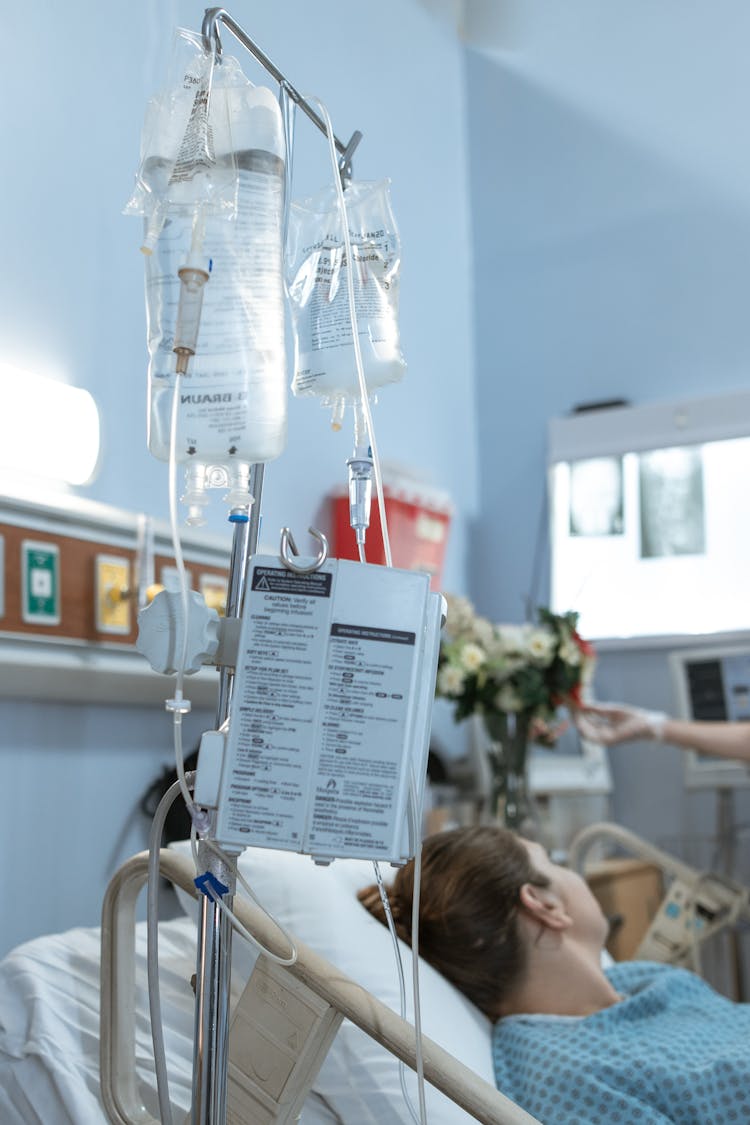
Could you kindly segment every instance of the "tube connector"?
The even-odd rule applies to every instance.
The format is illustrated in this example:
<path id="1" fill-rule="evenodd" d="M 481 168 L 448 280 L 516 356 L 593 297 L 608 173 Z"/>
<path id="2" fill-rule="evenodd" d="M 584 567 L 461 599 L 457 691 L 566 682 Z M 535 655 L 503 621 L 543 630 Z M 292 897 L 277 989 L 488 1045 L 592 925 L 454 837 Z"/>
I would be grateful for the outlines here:
<path id="1" fill-rule="evenodd" d="M 356 540 L 359 545 L 364 545 L 366 532 L 370 522 L 370 514 L 372 494 L 373 458 L 359 455 L 351 458 L 347 461 L 347 465 L 349 473 L 349 499 L 350 525 L 355 533 Z"/>
<path id="2" fill-rule="evenodd" d="M 334 432 L 339 432 L 342 428 L 344 419 L 345 407 L 346 403 L 344 398 L 339 396 L 334 399 L 332 403 L 327 401 L 322 404 L 331 406 L 331 427 Z"/>
<path id="3" fill-rule="evenodd" d="M 184 698 L 176 693 L 175 697 L 165 700 L 165 709 L 170 713 L 182 715 L 190 713 L 192 705 L 190 700 Z"/>
<path id="4" fill-rule="evenodd" d="M 177 356 L 176 372 L 183 374 L 187 373 L 188 359 L 195 354 L 200 323 L 204 287 L 210 276 L 208 270 L 190 259 L 178 272 L 181 284 L 175 338 L 173 350 Z"/>
<path id="5" fill-rule="evenodd" d="M 203 244 L 205 233 L 205 224 L 203 210 L 199 204 L 194 214 L 192 227 L 191 246 L 187 259 L 178 273 L 181 284 L 173 350 L 177 356 L 176 369 L 177 374 L 186 374 L 190 357 L 195 355 L 201 316 L 204 288 L 210 277 L 211 263 L 205 260 L 203 252 Z"/>

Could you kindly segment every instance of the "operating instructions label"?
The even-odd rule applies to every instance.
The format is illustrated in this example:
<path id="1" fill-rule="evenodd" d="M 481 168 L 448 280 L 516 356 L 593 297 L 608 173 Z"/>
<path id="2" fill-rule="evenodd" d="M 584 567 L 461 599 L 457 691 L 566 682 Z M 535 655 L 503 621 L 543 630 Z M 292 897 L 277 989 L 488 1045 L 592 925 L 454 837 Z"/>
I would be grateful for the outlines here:
<path id="1" fill-rule="evenodd" d="M 365 854 L 377 855 L 393 829 L 392 819 L 399 793 L 406 715 L 416 633 L 336 621 L 331 626 L 321 712 L 321 722 L 309 833 L 310 848 L 334 852 L 362 849 Z"/>
<path id="2" fill-rule="evenodd" d="M 216 836 L 223 842 L 291 849 L 322 856 L 389 856 L 404 822 L 412 691 L 419 660 L 429 579 L 423 575 L 331 559 L 322 569 L 305 575 L 289 571 L 274 558 L 263 558 L 252 569 L 238 657 Z"/>

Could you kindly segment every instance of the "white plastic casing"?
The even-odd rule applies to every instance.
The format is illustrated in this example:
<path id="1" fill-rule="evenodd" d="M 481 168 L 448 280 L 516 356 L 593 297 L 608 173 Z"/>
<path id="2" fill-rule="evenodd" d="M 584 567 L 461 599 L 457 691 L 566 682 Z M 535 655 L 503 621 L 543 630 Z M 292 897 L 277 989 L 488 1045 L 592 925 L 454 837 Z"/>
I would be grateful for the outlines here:
<path id="1" fill-rule="evenodd" d="M 222 765 L 225 747 L 225 735 L 220 731 L 213 731 L 203 732 L 200 744 L 196 777 L 193 797 L 196 804 L 206 808 L 213 808 L 217 805 Z"/>
<path id="2" fill-rule="evenodd" d="M 406 831 L 408 801 L 413 787 L 418 825 L 421 821 L 421 796 L 426 768 L 443 599 L 430 591 L 428 574 L 332 559 L 311 574 L 297 574 L 285 568 L 276 556 L 256 556 L 249 576 L 235 677 L 216 828 L 217 840 L 226 845 L 271 847 L 308 853 L 321 861 L 336 857 L 366 857 L 401 863 L 414 853 L 415 843 Z"/>
<path id="3" fill-rule="evenodd" d="M 136 647 L 147 659 L 154 670 L 161 673 L 174 674 L 181 658 L 183 629 L 183 609 L 181 592 L 172 590 L 164 590 L 159 592 L 150 605 L 141 610 L 138 617 L 138 635 Z M 207 607 L 202 596 L 195 591 L 188 591 L 188 641 L 184 673 L 191 674 L 196 672 L 205 664 L 210 664 L 219 646 L 219 616 L 216 610 Z"/>

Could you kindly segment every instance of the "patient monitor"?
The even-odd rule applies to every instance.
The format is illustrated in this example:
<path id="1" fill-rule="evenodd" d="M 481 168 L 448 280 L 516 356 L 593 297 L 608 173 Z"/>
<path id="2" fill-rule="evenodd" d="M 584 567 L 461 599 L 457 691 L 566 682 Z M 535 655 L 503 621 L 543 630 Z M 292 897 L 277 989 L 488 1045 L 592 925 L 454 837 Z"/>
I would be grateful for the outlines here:
<path id="1" fill-rule="evenodd" d="M 669 654 L 675 700 L 675 712 L 678 718 L 711 721 L 750 721 L 750 643 L 678 650 Z M 718 789 L 743 788 L 750 786 L 750 768 L 743 763 L 689 751 L 685 755 L 685 786 L 691 789 L 714 788 Z"/>

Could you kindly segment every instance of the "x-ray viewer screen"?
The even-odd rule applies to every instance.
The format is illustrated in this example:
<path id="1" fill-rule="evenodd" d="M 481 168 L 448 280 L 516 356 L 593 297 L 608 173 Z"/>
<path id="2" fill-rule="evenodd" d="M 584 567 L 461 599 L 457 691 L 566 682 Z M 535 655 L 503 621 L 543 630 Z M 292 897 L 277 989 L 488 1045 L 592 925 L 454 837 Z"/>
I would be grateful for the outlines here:
<path id="1" fill-rule="evenodd" d="M 750 438 L 744 437 L 687 446 L 677 446 L 638 453 L 557 462 L 551 469 L 551 577 L 553 610 L 578 610 L 582 635 L 593 638 L 702 634 L 750 629 Z"/>

